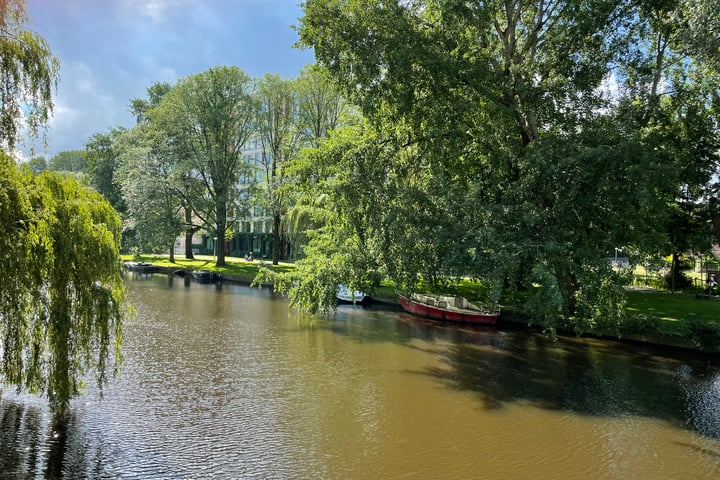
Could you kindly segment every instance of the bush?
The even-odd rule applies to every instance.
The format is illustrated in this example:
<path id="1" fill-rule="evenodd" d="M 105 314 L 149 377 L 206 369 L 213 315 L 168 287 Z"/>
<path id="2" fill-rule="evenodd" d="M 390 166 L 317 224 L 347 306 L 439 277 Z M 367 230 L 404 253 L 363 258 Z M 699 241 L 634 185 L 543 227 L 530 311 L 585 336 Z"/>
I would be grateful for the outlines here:
<path id="1" fill-rule="evenodd" d="M 665 283 L 667 289 L 672 289 L 673 285 L 673 274 L 675 278 L 674 282 L 674 290 L 684 290 L 689 288 L 692 284 L 692 281 L 683 271 L 679 270 L 678 271 L 669 273 L 664 277 Z"/>
<path id="2" fill-rule="evenodd" d="M 697 320 L 690 320 L 690 339 L 694 345 L 703 351 L 708 352 L 716 352 L 720 351 L 720 324 Z"/>
<path id="3" fill-rule="evenodd" d="M 631 314 L 626 317 L 624 321 L 624 331 L 641 334 L 655 333 L 659 330 L 660 321 L 657 317 L 651 316 L 641 313 L 634 314 Z"/>

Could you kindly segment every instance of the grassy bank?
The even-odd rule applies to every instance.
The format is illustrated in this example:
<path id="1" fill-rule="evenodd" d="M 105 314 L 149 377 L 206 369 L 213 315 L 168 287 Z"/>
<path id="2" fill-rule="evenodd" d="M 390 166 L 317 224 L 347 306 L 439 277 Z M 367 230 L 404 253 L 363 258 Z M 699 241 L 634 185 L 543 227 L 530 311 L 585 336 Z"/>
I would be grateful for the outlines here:
<path id="1" fill-rule="evenodd" d="M 707 323 L 711 324 L 720 322 L 720 299 L 715 297 L 707 299 L 699 298 L 692 294 L 677 293 L 673 294 L 663 291 L 629 291 L 627 311 L 632 315 L 656 318 L 658 322 L 658 329 L 662 334 L 683 336 L 689 333 L 688 326 L 694 323 Z"/>
<path id="2" fill-rule="evenodd" d="M 145 254 L 140 256 L 126 255 L 122 255 L 120 260 L 124 261 L 148 262 L 160 267 L 177 269 L 196 270 L 210 270 L 219 274 L 232 276 L 249 280 L 250 281 L 257 275 L 260 265 L 279 272 L 291 270 L 295 268 L 294 264 L 281 262 L 278 266 L 273 266 L 271 262 L 256 260 L 251 262 L 247 261 L 243 258 L 231 257 L 226 257 L 226 265 L 221 267 L 215 267 L 215 257 L 204 255 L 195 255 L 195 259 L 191 260 L 185 259 L 184 256 L 175 256 L 175 263 L 170 263 L 168 255 L 149 255 Z"/>
<path id="3" fill-rule="evenodd" d="M 720 297 L 704 297 L 693 294 L 679 293 L 672 294 L 666 291 L 646 291 L 640 292 L 630 291 L 628 295 L 628 312 L 627 329 L 632 332 L 653 335 L 657 334 L 665 336 L 685 339 L 698 349 L 710 352 L 720 352 Z"/>

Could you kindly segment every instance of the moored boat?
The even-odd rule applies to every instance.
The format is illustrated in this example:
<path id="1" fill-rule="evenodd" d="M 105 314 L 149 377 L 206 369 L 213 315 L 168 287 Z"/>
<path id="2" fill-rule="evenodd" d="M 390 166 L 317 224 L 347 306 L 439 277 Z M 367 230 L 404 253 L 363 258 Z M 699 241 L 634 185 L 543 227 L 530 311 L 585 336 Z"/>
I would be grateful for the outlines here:
<path id="1" fill-rule="evenodd" d="M 126 261 L 123 265 L 126 269 L 130 271 L 148 273 L 157 272 L 161 270 L 160 267 L 148 262 L 142 262 Z"/>
<path id="2" fill-rule="evenodd" d="M 194 270 L 190 272 L 193 278 L 198 281 L 203 282 L 211 282 L 215 281 L 219 279 L 219 275 L 209 270 Z"/>
<path id="3" fill-rule="evenodd" d="M 368 301 L 369 298 L 364 292 L 350 289 L 346 286 L 341 284 L 338 287 L 336 294 L 337 299 L 342 302 L 351 303 L 354 305 L 358 304 L 362 304 Z"/>
<path id="4" fill-rule="evenodd" d="M 412 294 L 409 298 L 398 294 L 398 299 L 403 309 L 409 313 L 438 320 L 490 325 L 495 324 L 500 313 L 499 307 L 488 307 L 475 305 L 463 297 L 446 295 Z"/>

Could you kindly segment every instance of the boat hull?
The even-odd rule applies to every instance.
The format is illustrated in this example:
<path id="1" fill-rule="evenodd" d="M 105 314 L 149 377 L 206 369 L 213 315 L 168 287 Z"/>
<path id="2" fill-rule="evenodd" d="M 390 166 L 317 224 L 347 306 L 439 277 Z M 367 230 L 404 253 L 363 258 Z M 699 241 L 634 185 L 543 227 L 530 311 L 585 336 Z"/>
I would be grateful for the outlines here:
<path id="1" fill-rule="evenodd" d="M 343 285 L 339 285 L 336 294 L 337 301 L 341 303 L 346 303 L 354 305 L 363 305 L 369 301 L 369 297 L 363 292 L 357 290 L 353 291 L 349 289 Z"/>
<path id="2" fill-rule="evenodd" d="M 211 283 L 219 280 L 219 275 L 211 271 L 207 270 L 194 270 L 189 273 L 193 279 L 201 283 Z"/>
<path id="3" fill-rule="evenodd" d="M 499 314 L 493 313 L 474 312 L 469 310 L 461 309 L 452 310 L 426 304 L 409 299 L 399 294 L 398 299 L 403 309 L 407 312 L 412 314 L 429 318 L 436 320 L 474 324 L 491 325 L 496 323 Z"/>
<path id="4" fill-rule="evenodd" d="M 124 268 L 129 271 L 145 273 L 152 273 L 161 271 L 161 268 L 151 263 L 145 262 L 140 262 L 128 261 L 123 263 Z"/>

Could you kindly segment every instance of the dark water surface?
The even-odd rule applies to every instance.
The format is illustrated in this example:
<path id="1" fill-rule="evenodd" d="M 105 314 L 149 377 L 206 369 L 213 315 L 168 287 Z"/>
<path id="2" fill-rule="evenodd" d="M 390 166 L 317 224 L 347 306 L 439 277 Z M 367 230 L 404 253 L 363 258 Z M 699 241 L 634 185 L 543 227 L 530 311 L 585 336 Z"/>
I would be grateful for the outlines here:
<path id="1" fill-rule="evenodd" d="M 130 296 L 137 309 L 137 319 L 126 324 L 122 376 L 112 380 L 102 401 L 94 390 L 74 402 L 65 428 L 57 431 L 44 399 L 5 390 L 0 398 L 0 479 L 50 478 L 151 479 L 545 479 L 720 479 L 720 372 L 716 358 L 602 341 L 572 339 L 551 345 L 542 336 L 520 332 L 435 324 L 393 311 L 341 306 L 334 321 L 302 316 L 288 309 L 286 300 L 268 291 L 233 285 L 203 285 L 157 275 L 149 279 L 129 279 Z"/>

